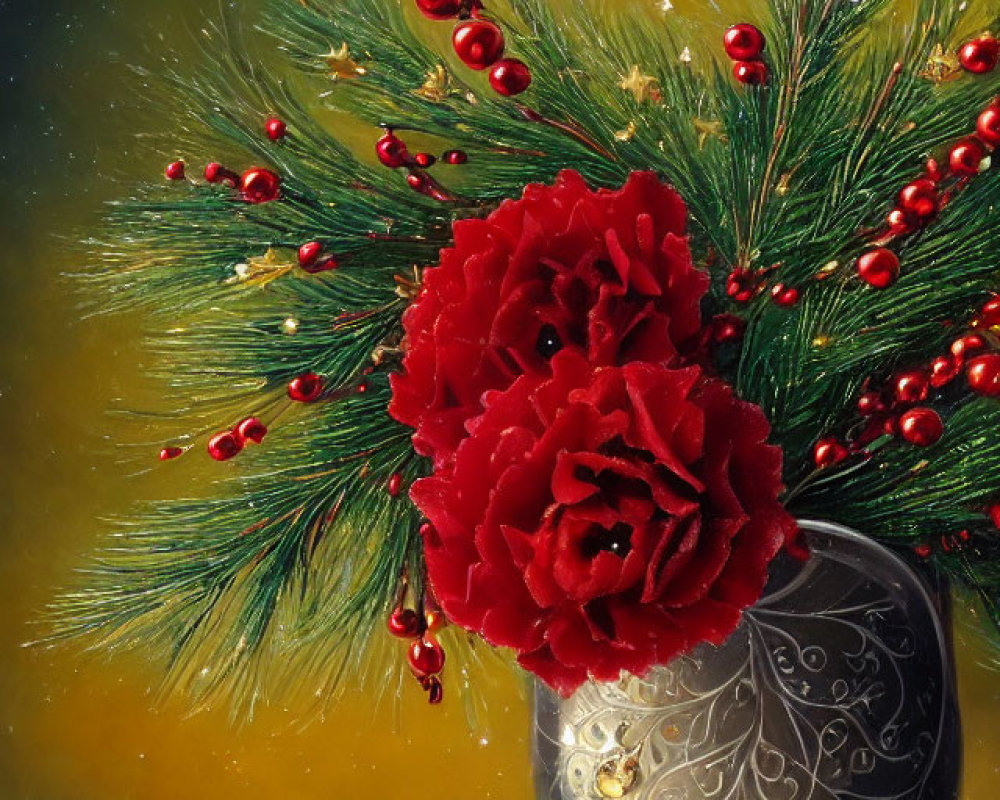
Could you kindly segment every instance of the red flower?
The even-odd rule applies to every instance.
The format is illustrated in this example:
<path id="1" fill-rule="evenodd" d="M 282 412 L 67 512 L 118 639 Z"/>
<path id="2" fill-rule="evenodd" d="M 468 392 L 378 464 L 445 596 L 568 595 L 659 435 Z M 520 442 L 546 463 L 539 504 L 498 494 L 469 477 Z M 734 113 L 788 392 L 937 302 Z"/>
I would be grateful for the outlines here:
<path id="1" fill-rule="evenodd" d="M 468 420 L 482 413 L 481 397 L 486 390 L 507 389 L 520 375 L 550 376 L 549 358 L 561 349 L 576 352 L 595 365 L 619 365 L 636 360 L 676 365 L 696 347 L 701 322 L 699 304 L 708 287 L 708 276 L 693 267 L 685 235 L 686 209 L 677 193 L 648 172 L 633 173 L 621 189 L 590 191 L 576 172 L 561 172 L 553 186 L 529 185 L 519 200 L 506 201 L 486 219 L 467 219 L 454 224 L 454 246 L 441 252 L 440 265 L 425 270 L 422 294 L 405 314 L 404 373 L 393 376 L 392 416 L 415 429 L 414 446 L 419 453 L 432 457 L 438 469 L 451 462 Z"/>
<path id="2" fill-rule="evenodd" d="M 425 529 L 425 560 L 435 596 L 450 620 L 499 645 L 516 649 L 520 663 L 566 695 L 587 679 L 616 680 L 622 670 L 641 675 L 652 665 L 666 662 L 702 642 L 720 643 L 737 627 L 741 610 L 760 598 L 770 561 L 795 531 L 795 524 L 776 499 L 781 487 L 781 451 L 765 442 L 770 427 L 759 407 L 737 400 L 725 384 L 705 376 L 697 365 L 675 370 L 648 362 L 595 368 L 573 347 L 551 360 L 551 375 L 524 374 L 507 391 L 486 393 L 482 415 L 469 423 L 469 435 L 459 444 L 452 469 L 416 482 L 410 495 L 432 524 Z"/>

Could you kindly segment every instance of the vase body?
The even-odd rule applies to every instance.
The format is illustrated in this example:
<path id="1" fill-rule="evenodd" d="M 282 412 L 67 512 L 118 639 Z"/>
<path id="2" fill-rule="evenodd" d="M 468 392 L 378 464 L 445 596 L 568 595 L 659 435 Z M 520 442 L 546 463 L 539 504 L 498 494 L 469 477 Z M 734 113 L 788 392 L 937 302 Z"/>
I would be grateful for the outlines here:
<path id="1" fill-rule="evenodd" d="M 801 522 L 813 555 L 805 564 L 783 557 L 776 562 L 761 602 L 746 612 L 737 632 L 721 647 L 705 645 L 641 678 L 626 676 L 616 683 L 586 684 L 565 700 L 538 683 L 535 699 L 535 774 L 538 800 L 602 800 L 610 796 L 650 800 L 779 800 L 889 799 L 898 800 L 952 800 L 957 797 L 961 771 L 961 739 L 954 687 L 947 591 L 891 551 L 853 531 L 830 523 Z"/>

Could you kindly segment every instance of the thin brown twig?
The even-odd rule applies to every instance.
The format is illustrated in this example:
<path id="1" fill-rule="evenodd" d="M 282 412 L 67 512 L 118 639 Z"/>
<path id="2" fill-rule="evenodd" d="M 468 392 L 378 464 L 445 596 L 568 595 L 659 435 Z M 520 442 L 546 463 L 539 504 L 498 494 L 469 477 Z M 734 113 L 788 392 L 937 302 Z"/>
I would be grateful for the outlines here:
<path id="1" fill-rule="evenodd" d="M 617 160 L 613 154 L 595 141 L 579 128 L 573 125 L 549 119 L 534 110 L 522 105 L 516 105 L 517 110 L 525 119 L 552 127 L 565 133 L 599 154 L 609 159 Z"/>

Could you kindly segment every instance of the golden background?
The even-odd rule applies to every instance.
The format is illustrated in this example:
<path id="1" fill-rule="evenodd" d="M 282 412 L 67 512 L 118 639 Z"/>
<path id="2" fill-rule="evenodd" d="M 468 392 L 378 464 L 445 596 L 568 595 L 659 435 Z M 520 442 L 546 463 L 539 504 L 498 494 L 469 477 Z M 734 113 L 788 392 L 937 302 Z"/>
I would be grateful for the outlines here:
<path id="1" fill-rule="evenodd" d="M 353 691 L 324 718 L 307 724 L 300 708 L 265 708 L 252 723 L 233 727 L 223 708 L 192 715 L 182 702 L 157 702 L 158 672 L 135 658 L 104 659 L 20 646 L 38 633 L 31 621 L 97 542 L 100 516 L 123 511 L 133 502 L 184 490 L 191 472 L 159 470 L 138 477 L 125 474 L 112 443 L 126 437 L 122 421 L 106 411 L 151 390 L 144 373 L 140 314 L 80 320 L 79 298 L 67 274 L 80 264 L 75 243 L 97 224 L 101 203 L 122 195 L 129 180 L 157 177 L 164 163 L 137 134 L 159 131 L 159 142 L 169 141 L 172 119 L 140 108 L 128 64 L 153 64 L 165 52 L 183 61 L 194 59 L 206 4 L 197 0 L 0 0 L 0 423 L 0 781 L 0 799 L 83 800 L 206 798 L 275 798 L 529 800 L 530 713 L 518 678 L 505 672 L 483 690 L 491 712 L 483 727 L 469 731 L 461 706 L 450 697 L 440 708 L 428 708 L 419 689 L 407 681 L 398 721 L 387 703 L 374 712 L 368 698 Z M 967 747 L 965 799 L 994 800 L 1000 781 L 1000 676 L 981 665 L 982 649 L 959 634 L 959 681 Z M 740 16 L 740 3 L 728 2 L 724 13 L 710 4 L 675 1 L 673 12 L 701 18 L 719 31 Z M 253 15 L 257 1 L 227 4 Z"/>

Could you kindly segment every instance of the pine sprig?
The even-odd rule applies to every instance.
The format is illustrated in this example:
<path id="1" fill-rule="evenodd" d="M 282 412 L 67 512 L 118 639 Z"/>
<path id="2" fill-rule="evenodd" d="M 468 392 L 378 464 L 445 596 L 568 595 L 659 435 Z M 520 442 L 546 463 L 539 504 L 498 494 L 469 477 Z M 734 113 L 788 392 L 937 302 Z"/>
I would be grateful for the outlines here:
<path id="1" fill-rule="evenodd" d="M 55 608 L 53 637 L 93 634 L 101 647 L 142 647 L 171 652 L 174 665 L 188 664 L 189 688 L 207 699 L 223 688 L 242 688 L 244 702 L 252 702 L 254 682 L 249 680 L 256 651 L 265 650 L 276 657 L 302 640 L 322 640 L 326 657 L 337 660 L 363 653 L 362 643 L 389 610 L 401 573 L 409 570 L 419 591 L 420 572 L 416 511 L 405 499 L 388 495 L 384 483 L 394 472 L 410 483 L 423 468 L 409 447 L 409 431 L 387 419 L 388 386 L 384 380 L 373 380 L 370 391 L 317 407 L 319 414 L 310 414 L 273 431 L 275 446 L 244 454 L 250 459 L 248 472 L 229 479 L 220 496 L 157 504 L 147 512 L 122 522 L 114 539 L 89 572 L 89 589 L 64 596 Z M 296 621 L 294 626 L 275 626 L 278 617 Z M 340 451 L 352 454 L 335 460 L 329 455 Z"/>
<path id="2" fill-rule="evenodd" d="M 174 146 L 233 166 L 266 165 L 282 175 L 282 200 L 251 207 L 225 187 L 137 187 L 131 200 L 112 209 L 101 269 L 86 276 L 103 310 L 140 306 L 170 317 L 152 339 L 158 362 L 153 372 L 203 432 L 278 401 L 289 378 L 309 370 L 325 376 L 328 399 L 282 418 L 263 446 L 240 454 L 241 470 L 205 498 L 161 504 L 125 525 L 91 575 L 91 589 L 65 596 L 55 610 L 55 636 L 90 633 L 108 647 L 148 645 L 171 650 L 177 681 L 207 700 L 235 685 L 243 706 L 252 706 L 262 683 L 301 681 L 329 689 L 343 673 L 368 663 L 374 627 L 397 599 L 403 573 L 420 593 L 419 516 L 408 500 L 385 492 L 389 476 L 398 472 L 406 485 L 428 468 L 409 446 L 409 431 L 388 418 L 388 374 L 408 295 L 396 288 L 449 245 L 453 220 L 488 213 L 498 202 L 572 167 L 595 186 L 619 186 L 631 171 L 654 169 L 678 188 L 689 207 L 694 251 L 714 272 L 706 313 L 737 310 L 748 319 L 748 335 L 728 374 L 743 397 L 764 407 L 784 453 L 791 511 L 843 522 L 886 540 L 908 543 L 962 528 L 973 529 L 976 547 L 935 557 L 942 569 L 997 606 L 1000 595 L 1000 554 L 985 534 L 983 512 L 1000 480 L 995 403 L 948 395 L 934 398 L 946 418 L 946 437 L 928 450 L 880 440 L 871 459 L 816 474 L 810 448 L 820 435 L 857 424 L 854 405 L 862 381 L 935 356 L 947 342 L 946 321 L 964 322 L 995 284 L 1000 224 L 991 204 L 1000 186 L 996 168 L 976 178 L 956 195 L 929 228 L 898 242 L 904 272 L 892 289 L 878 293 L 854 278 L 853 263 L 879 229 L 900 188 L 919 174 L 927 157 L 970 130 L 975 113 L 999 89 L 993 77 L 935 85 L 919 74 L 937 46 L 953 50 L 965 23 L 951 2 L 919 0 L 904 36 L 887 44 L 878 31 L 893 9 L 889 0 L 771 0 L 763 11 L 772 81 L 768 89 L 743 88 L 700 50 L 686 50 L 690 27 L 635 4 L 611 14 L 591 0 L 497 2 L 488 11 L 503 24 L 509 52 L 531 65 L 533 87 L 517 99 L 499 97 L 459 62 L 408 2 L 311 0 L 308 4 L 275 2 L 261 29 L 303 73 L 285 82 L 255 62 L 238 27 L 216 26 L 202 67 L 190 76 L 168 70 L 169 87 L 188 111 Z M 378 125 L 394 127 L 413 140 L 469 152 L 469 165 L 434 172 L 456 198 L 445 204 L 409 190 L 403 174 L 374 163 Z M 725 295 L 725 274 L 737 267 L 802 289 L 796 308 L 778 308 L 764 294 L 739 309 Z M 295 269 L 295 248 L 318 239 L 343 263 L 336 273 L 310 277 Z M 288 121 L 291 135 L 277 145 L 262 135 L 263 120 L 272 113 Z M 335 124 L 346 117 L 366 124 L 349 144 Z M 242 279 L 238 266 L 270 257 L 260 278 Z M 622 86 L 633 70 L 649 78 L 646 92 Z M 391 355 L 376 366 L 371 357 L 383 345 Z M 363 394 L 352 392 L 372 366 Z"/>

